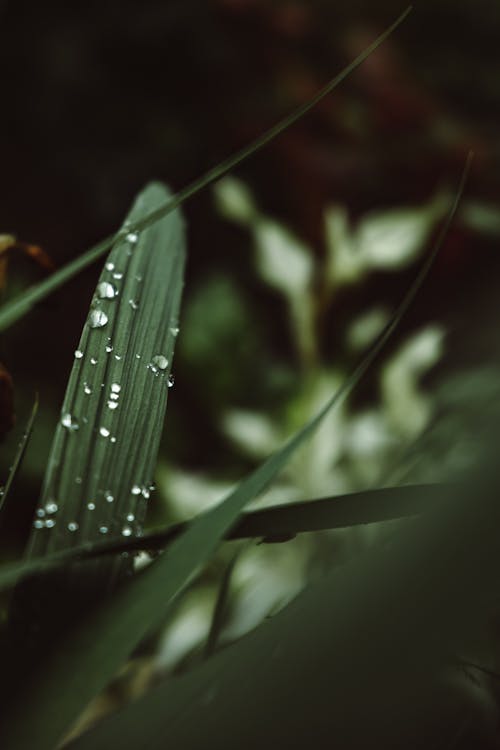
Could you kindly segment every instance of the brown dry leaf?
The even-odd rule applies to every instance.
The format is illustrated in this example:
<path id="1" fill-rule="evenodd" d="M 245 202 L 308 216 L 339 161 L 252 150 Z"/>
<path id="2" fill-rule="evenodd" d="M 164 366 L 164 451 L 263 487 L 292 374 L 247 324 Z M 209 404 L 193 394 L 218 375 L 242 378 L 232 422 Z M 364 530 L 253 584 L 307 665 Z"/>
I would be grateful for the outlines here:
<path id="1" fill-rule="evenodd" d="M 53 262 L 49 255 L 39 246 L 18 241 L 14 235 L 6 234 L 0 234 L 0 290 L 4 288 L 7 280 L 8 262 L 9 259 L 8 254 L 14 251 L 20 252 L 32 259 L 42 268 L 48 271 L 52 271 L 55 267 Z"/>
<path id="2" fill-rule="evenodd" d="M 20 252 L 32 259 L 43 269 L 50 271 L 54 269 L 54 263 L 48 254 L 38 246 L 18 241 L 14 235 L 8 234 L 0 234 L 0 292 L 5 286 L 7 281 L 9 256 L 13 252 Z M 0 362 L 0 441 L 3 440 L 8 431 L 13 427 L 15 419 L 14 410 L 14 395 L 13 380 L 7 369 Z"/>

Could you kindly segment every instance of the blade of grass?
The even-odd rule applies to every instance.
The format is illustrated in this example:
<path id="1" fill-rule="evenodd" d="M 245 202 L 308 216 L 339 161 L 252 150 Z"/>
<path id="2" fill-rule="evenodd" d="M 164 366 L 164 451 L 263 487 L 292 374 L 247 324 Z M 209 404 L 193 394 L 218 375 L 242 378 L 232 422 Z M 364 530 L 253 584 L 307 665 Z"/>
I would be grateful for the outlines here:
<path id="1" fill-rule="evenodd" d="M 20 468 L 29 440 L 31 436 L 38 410 L 39 403 L 38 394 L 36 394 L 30 415 L 21 439 L 18 445 L 14 459 L 9 471 L 8 477 L 0 497 L 0 516 L 7 500 L 13 482 Z"/>
<path id="2" fill-rule="evenodd" d="M 289 439 L 287 443 L 241 482 L 227 498 L 213 509 L 199 516 L 181 536 L 173 542 L 169 549 L 140 574 L 130 580 L 58 642 L 57 649 L 46 655 L 23 689 L 9 707 L 3 732 L 3 741 L 10 750 L 22 750 L 35 744 L 38 750 L 52 750 L 91 699 L 102 689 L 142 638 L 167 617 L 176 598 L 189 584 L 202 566 L 206 564 L 225 535 L 234 524 L 245 505 L 261 493 L 277 475 L 297 448 L 313 433 L 329 410 L 345 398 L 362 377 L 411 303 L 443 241 L 447 230 L 455 214 L 470 167 L 469 155 L 453 206 L 433 250 L 388 325 L 364 359 L 318 414 Z M 24 720 L 27 714 L 30 718 L 29 723 Z"/>
<path id="3" fill-rule="evenodd" d="M 122 539 L 141 534 L 164 420 L 182 284 L 185 249 L 183 225 L 178 211 L 140 233 L 126 232 L 114 246 L 102 271 L 75 356 L 59 423 L 55 433 L 26 555 L 37 558 L 107 536 Z M 11 671 L 16 675 L 37 662 L 41 643 L 48 652 L 56 643 L 59 635 L 127 575 L 132 573 L 133 561 L 127 554 L 105 559 L 88 560 L 68 565 L 42 580 L 30 580 L 17 587 L 10 608 L 9 629 L 12 656 Z M 139 195 L 123 227 L 128 225 L 164 201 L 169 192 L 159 184 L 151 184 Z"/>
<path id="4" fill-rule="evenodd" d="M 398 519 L 418 514 L 430 509 L 439 501 L 446 488 L 441 485 L 414 485 L 371 490 L 334 497 L 282 505 L 251 512 L 244 512 L 224 538 L 230 540 L 263 537 L 267 543 L 292 537 L 300 533 L 349 527 L 354 525 Z M 187 529 L 192 521 L 179 523 L 146 533 L 140 537 L 88 542 L 73 548 L 41 557 L 0 565 L 0 591 L 10 587 L 27 577 L 41 574 L 61 565 L 90 558 L 143 550 L 163 550 Z"/>
<path id="5" fill-rule="evenodd" d="M 34 526 L 28 546 L 28 556 L 35 557 L 107 536 L 132 536 L 141 532 L 154 471 L 167 401 L 168 387 L 178 318 L 185 254 L 183 225 L 177 212 L 139 234 L 128 229 L 131 224 L 163 202 L 168 193 L 162 185 L 151 184 L 140 194 L 125 222 L 121 240 L 116 242 L 101 273 L 77 349 L 50 455 Z"/>
<path id="6" fill-rule="evenodd" d="M 253 142 L 208 171 L 203 175 L 146 216 L 131 224 L 128 231 L 141 231 L 168 214 L 206 187 L 222 177 L 232 169 L 262 148 L 302 117 L 313 107 L 330 93 L 366 59 L 406 19 L 413 7 L 409 6 L 385 31 L 352 62 L 348 65 L 309 101 L 281 120 Z M 104 255 L 119 238 L 119 233 L 109 236 L 42 282 L 33 286 L 8 303 L 0 307 L 0 331 L 7 328 L 30 311 L 35 304 L 49 295 L 81 271 Z"/>

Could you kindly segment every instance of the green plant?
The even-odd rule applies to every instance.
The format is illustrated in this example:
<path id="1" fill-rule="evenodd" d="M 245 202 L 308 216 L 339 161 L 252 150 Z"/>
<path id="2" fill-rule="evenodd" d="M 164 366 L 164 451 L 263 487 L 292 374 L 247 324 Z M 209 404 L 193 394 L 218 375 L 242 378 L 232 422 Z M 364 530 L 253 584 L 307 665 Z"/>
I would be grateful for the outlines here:
<path id="1" fill-rule="evenodd" d="M 90 700 L 102 690 L 148 633 L 171 616 L 175 603 L 226 537 L 257 536 L 270 543 L 303 531 L 411 515 L 399 534 L 369 550 L 344 569 L 335 569 L 247 639 L 206 659 L 202 666 L 175 680 L 168 680 L 114 718 L 70 743 L 73 747 L 198 747 L 207 742 L 221 747 L 290 744 L 312 735 L 317 745 L 331 718 L 331 703 L 343 711 L 334 720 L 334 739 L 346 748 L 367 739 L 355 724 L 360 705 L 368 718 L 368 731 L 391 741 L 406 737 L 412 720 L 412 700 L 429 714 L 419 742 L 441 730 L 446 739 L 456 730 L 456 712 L 466 708 L 471 721 L 487 699 L 482 695 L 468 702 L 449 648 L 467 639 L 472 620 L 459 588 L 449 583 L 460 573 L 475 607 L 484 611 L 495 582 L 494 521 L 497 508 L 485 488 L 485 517 L 476 519 L 464 492 L 455 497 L 443 487 L 443 501 L 431 512 L 413 515 L 427 508 L 434 487 L 376 492 L 242 514 L 244 507 L 264 490 L 295 453 L 362 378 L 411 303 L 443 241 L 458 204 L 466 174 L 434 248 L 402 302 L 360 364 L 313 417 L 218 504 L 189 523 L 140 536 L 165 411 L 182 284 L 184 236 L 178 208 L 185 199 L 221 175 L 304 113 L 311 104 L 191 187 L 168 200 L 163 186 L 151 185 L 141 195 L 120 232 L 0 311 L 0 327 L 6 327 L 75 273 L 113 247 L 99 281 L 73 367 L 25 559 L 0 566 L 0 585 L 4 590 L 18 584 L 10 600 L 9 623 L 4 631 L 3 658 L 12 664 L 4 689 L 2 746 L 13 750 L 34 747 L 50 750 L 62 740 Z M 448 524 L 451 511 L 459 528 L 472 529 L 476 545 L 487 540 L 472 565 L 460 556 L 459 538 Z M 380 713 L 385 703 L 372 700 L 378 690 L 386 701 L 396 696 L 403 719 L 387 735 Z M 299 322 L 302 290 L 294 287 L 290 299 L 304 360 L 310 359 L 308 327 Z M 166 551 L 141 571 L 134 571 L 133 551 L 156 548 Z M 208 652 L 215 650 L 219 624 L 215 617 Z M 370 637 L 360 644 L 360 620 L 364 620 Z M 319 95 L 323 96 L 353 68 L 352 64 Z M 249 699 L 256 700 L 255 714 L 247 710 Z M 412 581 L 417 567 L 423 572 L 422 580 Z M 443 545 L 450 551 L 440 569 Z M 422 558 L 422 538 L 427 540 L 426 558 Z M 5 485 L 10 488 L 19 460 Z M 439 586 L 431 583 L 440 568 Z M 304 690 L 313 698 L 302 704 Z M 219 612 L 225 603 L 222 587 Z"/>

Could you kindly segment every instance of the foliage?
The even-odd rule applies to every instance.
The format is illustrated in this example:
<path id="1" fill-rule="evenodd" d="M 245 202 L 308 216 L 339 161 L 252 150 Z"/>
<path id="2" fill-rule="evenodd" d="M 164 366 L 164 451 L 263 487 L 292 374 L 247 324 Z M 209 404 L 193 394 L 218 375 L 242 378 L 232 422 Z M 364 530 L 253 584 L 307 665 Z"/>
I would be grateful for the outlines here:
<path id="1" fill-rule="evenodd" d="M 218 437 L 234 459 L 229 471 L 222 462 L 203 473 L 162 457 L 156 475 L 159 499 L 146 520 L 169 388 L 183 277 L 185 238 L 179 205 L 280 133 L 333 89 L 404 18 L 406 14 L 314 98 L 250 145 L 172 197 L 162 184 L 149 185 L 139 196 L 121 230 L 0 309 L 0 326 L 5 328 L 111 248 L 95 290 L 74 360 L 24 558 L 0 565 L 0 588 L 6 590 L 1 656 L 5 670 L 1 743 L 7 750 L 102 747 L 299 746 L 426 746 L 471 741 L 477 746 L 496 732 L 497 709 L 485 667 L 495 650 L 478 634 L 494 604 L 499 560 L 496 458 L 498 412 L 484 403 L 496 400 L 498 377 L 493 368 L 444 379 L 440 390 L 421 381 L 442 358 L 445 329 L 434 322 L 404 335 L 382 361 L 378 357 L 422 285 L 454 219 L 470 165 L 469 159 L 453 203 L 442 190 L 421 205 L 375 212 L 350 222 L 345 206 L 330 204 L 324 215 L 325 254 L 321 257 L 312 245 L 261 209 L 249 186 L 229 176 L 214 186 L 215 206 L 253 252 L 253 271 L 263 293 L 274 296 L 293 351 L 293 366 L 264 346 L 251 299 L 226 274 L 212 274 L 187 302 L 180 340 L 180 355 L 195 365 L 201 407 L 210 404 Z M 343 294 L 368 283 L 375 274 L 398 274 L 417 260 L 430 242 L 433 246 L 396 310 L 373 305 L 339 325 L 342 356 L 333 363 L 331 323 Z M 11 495 L 36 417 L 36 401 L 6 484 L 0 521 L 8 533 Z M 377 375 L 372 392 L 357 400 L 350 395 L 368 370 Z M 234 466 L 249 468 L 246 478 L 235 482 Z M 182 521 L 154 526 L 156 518 Z M 94 726 L 114 708 L 122 709 Z M 233 356 L 233 370 L 222 362 Z"/>

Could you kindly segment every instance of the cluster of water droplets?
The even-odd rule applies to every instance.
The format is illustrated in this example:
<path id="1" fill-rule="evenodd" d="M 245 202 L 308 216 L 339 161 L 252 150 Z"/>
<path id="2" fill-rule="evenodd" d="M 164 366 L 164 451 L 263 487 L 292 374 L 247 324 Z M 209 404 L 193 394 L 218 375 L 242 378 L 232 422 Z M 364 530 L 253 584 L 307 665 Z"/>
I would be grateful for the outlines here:
<path id="1" fill-rule="evenodd" d="M 35 518 L 33 525 L 35 529 L 41 529 L 45 528 L 50 529 L 56 525 L 56 515 L 59 508 L 55 500 L 51 499 L 43 506 L 38 507 L 35 512 Z"/>

